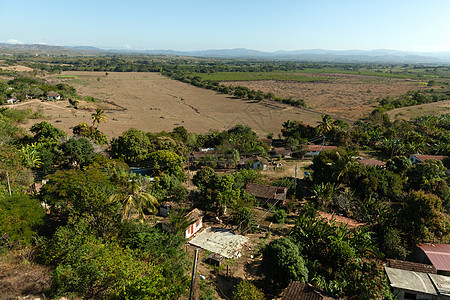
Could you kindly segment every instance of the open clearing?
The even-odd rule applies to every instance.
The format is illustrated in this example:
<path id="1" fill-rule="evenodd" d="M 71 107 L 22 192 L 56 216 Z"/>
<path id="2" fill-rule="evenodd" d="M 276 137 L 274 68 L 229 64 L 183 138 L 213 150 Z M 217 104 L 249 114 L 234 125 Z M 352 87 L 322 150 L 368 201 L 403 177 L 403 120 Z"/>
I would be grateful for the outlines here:
<path id="1" fill-rule="evenodd" d="M 107 77 L 104 72 L 63 72 L 63 75 L 76 75 L 76 78 L 70 77 L 62 78 L 56 75 L 46 78 L 52 83 L 64 82 L 76 87 L 78 93 L 84 96 L 91 96 L 117 105 L 99 103 L 104 109 L 109 122 L 100 124 L 99 128 L 109 137 L 115 137 L 132 127 L 146 131 L 156 132 L 164 130 L 170 131 L 177 126 L 184 126 L 188 131 L 201 133 L 205 133 L 211 130 L 221 130 L 228 129 L 239 123 L 251 126 L 259 135 L 263 136 L 270 132 L 279 134 L 282 123 L 288 120 L 298 120 L 311 125 L 316 126 L 321 117 L 320 113 L 309 112 L 298 108 L 270 101 L 254 102 L 234 98 L 230 96 L 199 88 L 164 77 L 158 73 L 109 73 Z M 90 123 L 93 109 L 75 109 L 67 101 L 49 102 L 41 102 L 34 100 L 10 107 L 39 109 L 46 120 L 70 134 L 74 126 L 82 122 Z M 30 121 L 23 126 L 27 128 L 43 120 L 38 119 Z"/>
<path id="2" fill-rule="evenodd" d="M 314 82 L 305 82 L 283 81 L 269 80 L 222 82 L 222 84 L 235 86 L 240 85 L 256 90 L 260 90 L 266 93 L 271 92 L 278 97 L 286 98 L 291 96 L 295 99 L 304 99 L 308 107 L 321 112 L 348 119 L 355 120 L 372 111 L 378 105 L 376 98 L 383 98 L 387 96 L 395 97 L 406 93 L 411 90 L 420 90 L 428 88 L 424 83 L 414 79 L 407 79 L 351 74 L 321 73 L 320 77 L 328 78 L 329 80 Z M 300 75 L 307 75 L 316 78 L 318 74 L 309 74 L 303 73 Z"/>
<path id="3" fill-rule="evenodd" d="M 404 107 L 388 111 L 387 114 L 390 116 L 391 120 L 402 119 L 408 120 L 419 116 L 426 115 L 433 115 L 450 114 L 450 100 L 445 100 L 447 101 L 442 101 L 438 102 L 430 103 L 414 106 Z"/>

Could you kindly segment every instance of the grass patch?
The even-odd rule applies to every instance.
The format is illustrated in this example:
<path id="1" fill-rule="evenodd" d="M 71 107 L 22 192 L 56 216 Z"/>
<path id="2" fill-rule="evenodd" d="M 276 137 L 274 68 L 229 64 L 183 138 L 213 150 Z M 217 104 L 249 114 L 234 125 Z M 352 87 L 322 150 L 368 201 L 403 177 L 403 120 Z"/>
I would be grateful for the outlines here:
<path id="1" fill-rule="evenodd" d="M 78 77 L 77 75 L 58 75 L 57 78 L 74 78 L 74 79 Z"/>

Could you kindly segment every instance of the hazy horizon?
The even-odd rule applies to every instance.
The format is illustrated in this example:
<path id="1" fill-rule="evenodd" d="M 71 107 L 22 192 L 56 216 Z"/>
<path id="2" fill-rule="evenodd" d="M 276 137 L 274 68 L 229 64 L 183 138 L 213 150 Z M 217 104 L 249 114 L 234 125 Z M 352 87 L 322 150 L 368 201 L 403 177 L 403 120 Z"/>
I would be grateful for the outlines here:
<path id="1" fill-rule="evenodd" d="M 243 48 L 267 52 L 301 50 L 332 50 L 337 51 L 360 50 L 391 50 L 413 52 L 450 52 L 450 21 L 446 14 L 450 9 L 450 1 L 442 0 L 419 1 L 408 0 L 365 2 L 354 0 L 333 1 L 329 0 L 309 1 L 283 0 L 279 1 L 257 0 L 219 2 L 203 0 L 185 1 L 178 0 L 158 1 L 86 1 L 68 2 L 51 0 L 35 1 L 26 0 L 18 2 L 0 0 L 0 14 L 5 25 L 0 28 L 0 42 L 18 44 L 38 44 L 64 46 L 90 46 L 103 49 L 162 50 L 187 51 L 216 50 Z"/>

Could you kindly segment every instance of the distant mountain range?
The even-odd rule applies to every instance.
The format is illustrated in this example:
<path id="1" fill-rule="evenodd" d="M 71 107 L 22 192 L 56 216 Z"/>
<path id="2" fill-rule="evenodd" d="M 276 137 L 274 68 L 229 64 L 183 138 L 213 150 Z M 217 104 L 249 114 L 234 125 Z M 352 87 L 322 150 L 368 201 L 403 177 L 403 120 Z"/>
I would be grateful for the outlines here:
<path id="1" fill-rule="evenodd" d="M 267 52 L 242 48 L 215 50 L 184 51 L 166 50 L 135 50 L 105 49 L 89 46 L 53 46 L 38 44 L 12 44 L 0 43 L 0 50 L 6 50 L 24 52 L 34 52 L 44 54 L 62 54 L 75 55 L 79 54 L 84 55 L 121 54 L 139 54 L 158 55 L 181 56 L 187 56 L 207 58 L 256 59 L 293 60 L 312 61 L 317 62 L 321 61 L 340 62 L 402 63 L 446 64 L 450 64 L 450 51 L 446 52 L 412 52 L 382 49 L 378 50 L 327 50 L 319 49 L 286 51 L 282 50 L 271 52 Z"/>

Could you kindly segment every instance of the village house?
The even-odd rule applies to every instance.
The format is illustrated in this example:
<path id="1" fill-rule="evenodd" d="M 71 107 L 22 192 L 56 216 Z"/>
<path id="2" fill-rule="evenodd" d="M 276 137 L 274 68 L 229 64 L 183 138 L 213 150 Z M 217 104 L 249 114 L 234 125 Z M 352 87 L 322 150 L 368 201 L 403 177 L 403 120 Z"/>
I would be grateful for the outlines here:
<path id="1" fill-rule="evenodd" d="M 12 98 L 11 99 L 7 99 L 6 103 L 9 104 L 15 104 L 21 102 L 19 100 Z"/>
<path id="2" fill-rule="evenodd" d="M 203 214 L 199 209 L 195 209 L 184 215 L 189 220 L 193 222 L 192 224 L 187 227 L 183 236 L 187 239 L 191 237 L 200 230 L 203 226 L 202 220 L 203 218 Z M 161 222 L 162 230 L 165 231 L 169 232 L 173 232 L 175 231 L 173 227 L 171 226 L 169 217 L 167 217 Z M 163 214 L 167 212 L 163 210 Z"/>
<path id="3" fill-rule="evenodd" d="M 287 193 L 287 187 L 282 187 L 270 186 L 253 183 L 248 183 L 246 187 L 246 192 L 251 194 L 255 196 L 261 203 L 261 205 L 268 203 L 275 205 L 284 205 L 286 199 Z"/>
<path id="4" fill-rule="evenodd" d="M 60 94 L 59 94 L 55 92 L 51 91 L 47 93 L 47 100 L 59 100 L 61 99 Z"/>
<path id="5" fill-rule="evenodd" d="M 242 169 L 264 170 L 267 170 L 269 164 L 268 160 L 262 157 L 258 156 L 254 156 L 247 158 L 243 158 L 239 160 L 239 168 Z"/>
<path id="6" fill-rule="evenodd" d="M 188 239 L 201 229 L 203 226 L 202 222 L 203 214 L 199 209 L 195 209 L 185 215 L 187 219 L 192 221 L 195 222 L 191 224 L 185 231 L 185 238 Z"/>
<path id="7" fill-rule="evenodd" d="M 275 148 L 274 148 L 270 151 L 269 152 L 270 157 L 273 158 L 285 158 L 291 156 L 292 156 L 293 151 L 290 149 L 289 149 L 282 147 L 277 147 Z"/>

